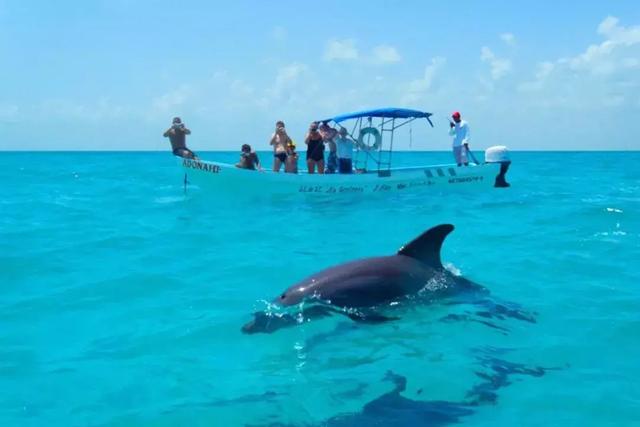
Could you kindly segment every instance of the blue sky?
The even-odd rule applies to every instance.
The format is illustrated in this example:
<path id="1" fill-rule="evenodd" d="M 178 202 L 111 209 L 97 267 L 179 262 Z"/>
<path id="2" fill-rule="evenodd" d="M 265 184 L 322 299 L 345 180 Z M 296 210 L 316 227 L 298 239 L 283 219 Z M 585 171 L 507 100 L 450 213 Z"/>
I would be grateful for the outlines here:
<path id="1" fill-rule="evenodd" d="M 459 109 L 472 126 L 472 144 L 477 150 L 502 143 L 513 149 L 640 149 L 640 139 L 635 127 L 640 117 L 640 8 L 637 1 L 537 2 L 471 1 L 443 2 L 411 1 L 324 1 L 319 3 L 286 1 L 185 2 L 116 0 L 110 1 L 0 1 L 0 150 L 91 150 L 165 150 L 169 143 L 160 136 L 174 115 L 180 115 L 193 131 L 189 144 L 196 150 L 237 149 L 243 142 L 265 150 L 276 119 L 284 119 L 293 138 L 301 140 L 310 120 L 359 109 L 386 106 L 410 107 L 437 113 L 436 129 L 413 125 L 412 149 L 449 149 L 444 117 Z M 407 138 L 397 145 L 409 149 Z"/>

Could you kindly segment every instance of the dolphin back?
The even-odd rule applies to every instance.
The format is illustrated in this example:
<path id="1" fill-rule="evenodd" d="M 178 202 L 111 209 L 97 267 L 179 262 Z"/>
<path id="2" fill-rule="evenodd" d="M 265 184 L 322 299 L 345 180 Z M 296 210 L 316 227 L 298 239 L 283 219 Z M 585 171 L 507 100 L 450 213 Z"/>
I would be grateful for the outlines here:
<path id="1" fill-rule="evenodd" d="M 440 255 L 441 248 L 444 240 L 450 232 L 454 230 L 454 226 L 450 224 L 441 224 L 426 231 L 416 238 L 399 249 L 397 254 L 414 258 L 434 268 L 443 268 Z"/>

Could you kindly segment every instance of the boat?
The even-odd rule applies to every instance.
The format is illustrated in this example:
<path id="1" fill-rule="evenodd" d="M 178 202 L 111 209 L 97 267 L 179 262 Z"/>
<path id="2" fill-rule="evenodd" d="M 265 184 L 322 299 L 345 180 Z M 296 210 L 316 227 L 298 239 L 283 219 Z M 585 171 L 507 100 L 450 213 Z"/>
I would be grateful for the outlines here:
<path id="1" fill-rule="evenodd" d="M 262 192 L 293 194 L 356 194 L 440 190 L 446 191 L 457 188 L 479 187 L 496 188 L 509 187 L 505 177 L 511 163 L 507 148 L 503 146 L 490 147 L 485 152 L 484 162 L 470 163 L 467 167 L 454 164 L 429 165 L 393 168 L 392 163 L 394 136 L 399 128 L 417 120 L 423 120 L 433 129 L 432 113 L 404 108 L 381 108 L 340 115 L 317 121 L 347 128 L 350 137 L 355 141 L 353 164 L 354 174 L 310 174 L 302 171 L 298 174 L 241 169 L 232 164 L 196 159 L 179 158 L 179 164 L 184 171 L 184 186 L 196 185 L 201 188 L 214 188 L 220 191 L 235 191 L 251 189 Z"/>

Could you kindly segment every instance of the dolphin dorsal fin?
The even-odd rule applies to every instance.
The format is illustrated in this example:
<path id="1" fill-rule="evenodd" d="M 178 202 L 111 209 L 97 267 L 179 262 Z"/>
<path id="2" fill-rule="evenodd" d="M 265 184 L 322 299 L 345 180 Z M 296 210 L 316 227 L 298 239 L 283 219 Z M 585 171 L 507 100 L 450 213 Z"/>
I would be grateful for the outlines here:
<path id="1" fill-rule="evenodd" d="M 444 240 L 449 233 L 454 230 L 454 226 L 450 224 L 441 224 L 426 231 L 416 238 L 399 249 L 397 254 L 411 257 L 417 259 L 434 268 L 443 268 L 440 256 L 440 251 Z"/>

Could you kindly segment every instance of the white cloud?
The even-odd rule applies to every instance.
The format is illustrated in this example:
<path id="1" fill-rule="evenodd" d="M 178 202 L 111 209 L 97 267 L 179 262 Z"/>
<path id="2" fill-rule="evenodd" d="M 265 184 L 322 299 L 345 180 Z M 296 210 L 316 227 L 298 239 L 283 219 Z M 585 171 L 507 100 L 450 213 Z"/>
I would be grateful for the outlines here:
<path id="1" fill-rule="evenodd" d="M 511 61 L 507 59 L 497 57 L 488 47 L 484 46 L 481 49 L 481 61 L 489 63 L 491 70 L 491 75 L 494 80 L 499 80 L 511 71 L 512 67 Z"/>
<path id="2" fill-rule="evenodd" d="M 640 26 L 627 27 L 620 25 L 617 18 L 608 16 L 597 26 L 597 33 L 604 38 L 602 42 L 590 45 L 582 52 L 573 56 L 539 63 L 532 80 L 522 83 L 518 88 L 521 92 L 538 93 L 539 102 L 547 106 L 568 106 L 579 108 L 618 107 L 628 102 L 632 104 L 636 96 L 640 96 L 640 80 L 637 73 L 640 65 Z"/>
<path id="3" fill-rule="evenodd" d="M 221 69 L 223 70 L 217 70 L 212 73 L 210 79 L 213 82 L 221 81 L 228 77 L 229 73 L 227 70 Z"/>
<path id="4" fill-rule="evenodd" d="M 328 62 L 335 61 L 352 61 L 361 60 L 367 64 L 388 64 L 400 62 L 402 58 L 396 47 L 386 44 L 381 44 L 376 46 L 372 49 L 370 54 L 361 55 L 357 47 L 355 39 L 331 39 L 326 43 L 323 59 Z"/>
<path id="5" fill-rule="evenodd" d="M 249 97 L 254 94 L 254 89 L 247 83 L 240 79 L 236 79 L 231 83 L 230 88 L 232 94 L 236 96 L 240 96 Z"/>
<path id="6" fill-rule="evenodd" d="M 535 80 L 529 81 L 522 83 L 518 86 L 518 90 L 522 92 L 529 92 L 541 90 L 543 88 L 545 80 L 547 79 L 556 68 L 556 64 L 552 62 L 548 61 L 543 61 L 545 62 L 538 63 L 535 74 Z"/>
<path id="7" fill-rule="evenodd" d="M 355 45 L 355 40 L 351 39 L 347 39 L 343 40 L 331 39 L 327 44 L 325 48 L 324 57 L 325 61 L 346 60 L 353 60 L 358 59 L 359 55 L 358 51 Z"/>
<path id="8" fill-rule="evenodd" d="M 590 45 L 583 53 L 575 57 L 566 59 L 572 69 L 577 70 L 588 70 L 593 73 L 598 74 L 611 74 L 618 70 L 623 64 L 624 59 L 619 58 L 617 54 L 619 51 L 634 47 L 640 44 L 640 26 L 628 27 L 620 26 L 617 18 L 609 16 L 599 24 L 597 32 L 606 38 L 602 43 Z M 640 52 L 634 49 L 636 54 L 640 54 Z"/>
<path id="9" fill-rule="evenodd" d="M 373 50 L 374 61 L 377 63 L 395 63 L 401 61 L 401 57 L 396 48 L 392 46 L 388 45 L 378 45 Z"/>
<path id="10" fill-rule="evenodd" d="M 538 64 L 538 68 L 536 73 L 536 77 L 539 81 L 540 80 L 544 79 L 552 73 L 555 68 L 555 66 L 552 62 L 546 61 L 545 61 Z"/>
<path id="11" fill-rule="evenodd" d="M 173 90 L 153 99 L 152 102 L 152 107 L 156 112 L 163 113 L 172 113 L 178 108 L 184 105 L 189 97 L 191 91 L 189 85 L 182 85 L 177 89 Z"/>
<path id="12" fill-rule="evenodd" d="M 308 79 L 306 79 L 309 69 L 307 65 L 299 62 L 295 62 L 278 69 L 273 86 L 266 90 L 264 99 L 262 101 L 265 105 L 279 103 L 277 104 L 290 103 L 304 97 L 309 88 Z"/>
<path id="13" fill-rule="evenodd" d="M 629 46 L 640 43 L 640 26 L 628 27 L 623 27 L 618 25 L 619 21 L 617 18 L 609 16 L 598 25 L 598 33 L 606 37 L 616 44 L 621 44 Z"/>
<path id="14" fill-rule="evenodd" d="M 617 18 L 611 16 L 607 16 L 599 25 L 597 31 L 600 34 L 606 35 L 606 34 L 610 33 L 615 30 L 619 21 Z"/>
<path id="15" fill-rule="evenodd" d="M 431 87 L 435 76 L 439 69 L 443 67 L 446 63 L 446 59 L 442 57 L 436 57 L 432 59 L 430 64 L 425 67 L 424 76 L 420 79 L 416 79 L 410 83 L 410 89 L 413 91 L 418 91 L 423 92 L 428 91 Z"/>
<path id="16" fill-rule="evenodd" d="M 162 115 L 186 115 L 193 113 L 202 118 L 206 116 L 226 114 L 232 115 L 240 111 L 246 113 L 250 112 L 263 114 L 265 110 L 291 111 L 304 110 L 309 104 L 310 94 L 317 90 L 318 83 L 309 67 L 304 63 L 292 62 L 276 68 L 265 67 L 260 78 L 247 79 L 246 74 L 237 74 L 222 70 L 209 75 L 202 80 L 178 87 L 151 100 L 151 108 L 147 108 L 144 117 L 148 119 L 155 119 Z"/>
<path id="17" fill-rule="evenodd" d="M 279 69 L 276 77 L 275 88 L 280 89 L 287 87 L 294 83 L 299 79 L 300 75 L 304 73 L 308 68 L 305 64 L 295 62 Z"/>
<path id="18" fill-rule="evenodd" d="M 433 57 L 430 64 L 426 66 L 423 76 L 410 82 L 405 94 L 402 99 L 402 102 L 408 104 L 412 104 L 418 101 L 423 97 L 425 93 L 431 89 L 435 78 L 440 69 L 446 64 L 446 59 L 442 57 Z"/>
<path id="19" fill-rule="evenodd" d="M 510 46 L 516 46 L 516 40 L 515 36 L 511 33 L 504 33 L 500 34 L 500 38 L 501 38 L 503 42 Z"/>

